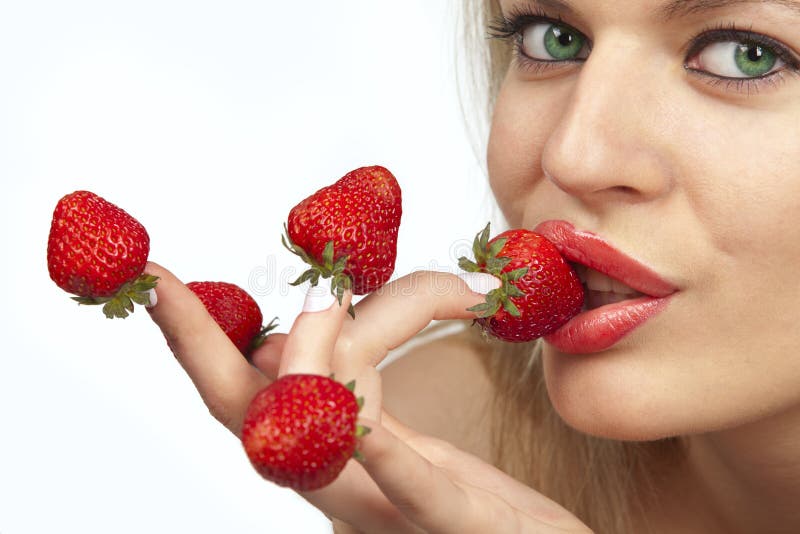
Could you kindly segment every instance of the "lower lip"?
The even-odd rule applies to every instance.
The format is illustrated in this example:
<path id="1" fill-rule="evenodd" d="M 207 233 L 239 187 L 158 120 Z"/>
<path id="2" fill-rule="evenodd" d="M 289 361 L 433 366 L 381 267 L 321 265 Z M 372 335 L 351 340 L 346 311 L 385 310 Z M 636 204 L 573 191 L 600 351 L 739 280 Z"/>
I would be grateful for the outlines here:
<path id="1" fill-rule="evenodd" d="M 669 297 L 642 297 L 634 299 L 622 301 L 579 313 L 556 331 L 546 336 L 544 340 L 561 352 L 571 354 L 584 354 L 602 351 L 611 347 L 665 308 L 669 301 Z"/>

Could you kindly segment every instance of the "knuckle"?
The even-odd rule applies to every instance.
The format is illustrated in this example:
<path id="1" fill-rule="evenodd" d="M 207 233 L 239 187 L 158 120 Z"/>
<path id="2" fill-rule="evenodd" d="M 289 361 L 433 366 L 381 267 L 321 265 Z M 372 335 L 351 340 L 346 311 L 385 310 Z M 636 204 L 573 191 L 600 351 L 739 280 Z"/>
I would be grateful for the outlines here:
<path id="1" fill-rule="evenodd" d="M 362 324 L 354 322 L 345 322 L 335 342 L 332 363 L 334 368 L 341 368 L 359 372 L 364 365 L 374 365 L 383 359 L 389 349 L 385 344 L 385 337 L 378 335 L 371 335 L 362 331 Z"/>
<path id="2" fill-rule="evenodd" d="M 421 452 L 428 462 L 437 467 L 443 468 L 447 468 L 451 462 L 457 449 L 452 445 L 444 441 L 430 438 L 423 435 L 409 438 L 409 444 L 415 449 Z"/>
<path id="3" fill-rule="evenodd" d="M 385 287 L 393 297 L 399 296 L 404 297 L 413 296 L 417 294 L 420 287 L 425 287 L 429 278 L 429 271 L 414 271 L 392 282 Z"/>
<path id="4" fill-rule="evenodd" d="M 361 532 L 357 530 L 352 526 L 339 520 L 334 518 L 332 521 L 333 533 L 336 534 L 361 534 Z"/>
<path id="5" fill-rule="evenodd" d="M 337 354 L 348 355 L 354 350 L 356 343 L 352 333 L 343 328 L 335 342 L 335 347 L 334 352 Z"/>
<path id="6" fill-rule="evenodd" d="M 236 434 L 236 432 L 239 426 L 239 419 L 229 407 L 227 403 L 222 399 L 214 396 L 203 399 L 211 416 L 228 429 Z"/>
<path id="7" fill-rule="evenodd" d="M 448 293 L 456 287 L 456 277 L 450 273 L 437 271 L 426 270 L 422 271 L 417 271 L 408 276 L 405 282 L 407 285 L 406 289 L 409 294 L 425 298 L 440 296 Z"/>
<path id="8" fill-rule="evenodd" d="M 369 444 L 369 450 L 368 455 L 365 451 L 366 460 L 365 461 L 376 466 L 385 465 L 393 460 L 392 455 L 392 450 L 391 445 L 382 439 L 378 440 L 370 439 Z"/>
<path id="9" fill-rule="evenodd" d="M 426 509 L 425 502 L 418 496 L 427 493 L 427 488 L 421 487 L 419 494 L 411 495 L 394 495 L 392 498 L 392 503 L 405 517 L 416 518 L 426 517 L 429 515 L 430 511 Z"/>

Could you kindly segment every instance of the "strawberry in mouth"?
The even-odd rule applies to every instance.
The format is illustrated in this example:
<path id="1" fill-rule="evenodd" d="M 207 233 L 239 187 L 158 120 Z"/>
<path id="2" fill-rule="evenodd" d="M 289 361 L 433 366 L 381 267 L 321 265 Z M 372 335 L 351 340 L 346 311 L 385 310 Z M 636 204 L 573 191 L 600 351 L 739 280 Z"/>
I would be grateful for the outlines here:
<path id="1" fill-rule="evenodd" d="M 617 248 L 595 233 L 577 229 L 567 221 L 550 220 L 540 223 L 534 230 L 553 242 L 565 259 L 572 264 L 583 287 L 585 296 L 582 310 L 559 329 L 544 337 L 545 341 L 562 353 L 585 354 L 600 352 L 611 348 L 665 310 L 678 288 L 652 268 Z"/>

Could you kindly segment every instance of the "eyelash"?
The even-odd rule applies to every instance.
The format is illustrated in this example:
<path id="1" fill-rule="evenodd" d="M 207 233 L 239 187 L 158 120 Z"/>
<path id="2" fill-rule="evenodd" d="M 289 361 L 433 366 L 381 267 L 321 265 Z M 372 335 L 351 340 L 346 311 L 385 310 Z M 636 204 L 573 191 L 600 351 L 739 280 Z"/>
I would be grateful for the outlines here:
<path id="1" fill-rule="evenodd" d="M 784 74 L 800 75 L 800 60 L 785 45 L 765 35 L 737 28 L 733 23 L 704 28 L 690 40 L 684 62 L 687 62 L 712 43 L 733 41 L 768 48 L 785 64 L 784 68 L 759 77 L 735 78 L 721 76 L 687 67 L 687 70 L 712 87 L 722 86 L 726 90 L 742 93 L 758 93 L 764 84 L 776 86 L 785 80 Z M 490 38 L 513 42 L 514 62 L 525 70 L 537 73 L 569 63 L 576 63 L 585 60 L 581 59 L 561 61 L 536 60 L 525 55 L 522 50 L 522 32 L 530 25 L 536 23 L 547 23 L 561 25 L 573 29 L 559 17 L 553 17 L 537 7 L 515 8 L 506 16 L 501 16 L 489 25 L 488 34 Z M 591 42 L 587 40 L 587 45 L 591 51 Z"/>
<path id="2" fill-rule="evenodd" d="M 727 42 L 731 41 L 768 48 L 785 64 L 784 68 L 778 70 L 759 77 L 741 78 L 725 77 L 686 67 L 688 71 L 699 77 L 711 87 L 724 86 L 724 89 L 748 94 L 757 93 L 762 89 L 764 85 L 776 86 L 785 81 L 784 74 L 790 74 L 797 75 L 800 70 L 800 60 L 785 46 L 776 40 L 768 36 L 739 28 L 733 23 L 704 28 L 691 40 L 686 55 L 686 61 L 696 56 L 706 47 L 717 42 Z"/>
<path id="3" fill-rule="evenodd" d="M 522 32 L 530 25 L 536 23 L 546 23 L 557 24 L 569 27 L 560 17 L 551 17 L 540 8 L 531 6 L 526 8 L 515 7 L 507 16 L 499 16 L 489 25 L 488 34 L 490 38 L 513 43 L 513 58 L 517 66 L 535 73 L 539 73 L 548 69 L 555 68 L 566 63 L 574 63 L 581 60 L 563 61 L 551 61 L 539 60 L 528 57 L 522 50 Z"/>

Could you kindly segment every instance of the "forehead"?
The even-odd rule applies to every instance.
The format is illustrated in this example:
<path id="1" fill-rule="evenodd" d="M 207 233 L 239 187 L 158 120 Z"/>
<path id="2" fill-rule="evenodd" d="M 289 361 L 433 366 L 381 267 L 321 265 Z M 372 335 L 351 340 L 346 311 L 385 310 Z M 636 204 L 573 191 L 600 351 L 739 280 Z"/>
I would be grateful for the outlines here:
<path id="1" fill-rule="evenodd" d="M 646 16 L 650 18 L 668 20 L 739 6 L 765 6 L 777 8 L 800 17 L 800 0 L 500 0 L 499 3 L 504 11 L 528 5 L 557 11 L 561 13 L 572 13 L 579 15 Z"/>

